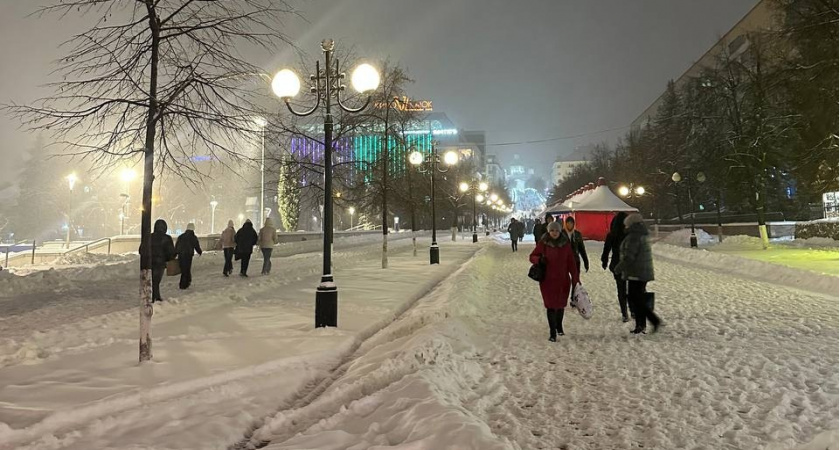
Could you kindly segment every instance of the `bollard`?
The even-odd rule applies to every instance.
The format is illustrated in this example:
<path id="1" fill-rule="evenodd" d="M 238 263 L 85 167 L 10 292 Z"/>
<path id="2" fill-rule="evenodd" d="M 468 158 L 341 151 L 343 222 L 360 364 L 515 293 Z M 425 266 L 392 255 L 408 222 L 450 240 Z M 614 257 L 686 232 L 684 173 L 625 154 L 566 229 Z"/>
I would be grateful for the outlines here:
<path id="1" fill-rule="evenodd" d="M 9 262 L 9 254 L 10 246 L 7 246 L 6 249 L 5 263 L 5 267 L 9 268 L 8 267 L 9 265 L 8 260 Z"/>
<path id="2" fill-rule="evenodd" d="M 37 241 L 33 240 L 33 244 L 31 260 L 31 264 L 34 265 L 35 263 L 35 256 L 36 242 Z"/>

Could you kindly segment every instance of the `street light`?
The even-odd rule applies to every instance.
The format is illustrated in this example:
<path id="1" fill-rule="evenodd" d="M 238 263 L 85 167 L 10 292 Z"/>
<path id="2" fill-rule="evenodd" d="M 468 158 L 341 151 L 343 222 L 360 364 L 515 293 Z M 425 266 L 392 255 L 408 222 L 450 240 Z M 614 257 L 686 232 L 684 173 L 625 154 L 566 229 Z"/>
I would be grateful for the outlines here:
<path id="1" fill-rule="evenodd" d="M 308 116 L 314 113 L 323 105 L 324 109 L 324 171 L 323 260 L 323 271 L 321 281 L 316 291 L 315 327 L 337 326 L 337 310 L 338 290 L 332 275 L 331 252 L 333 233 L 332 162 L 333 130 L 332 101 L 334 96 L 338 107 L 349 113 L 356 113 L 366 109 L 372 97 L 368 95 L 362 107 L 352 108 L 342 102 L 341 93 L 346 89 L 342 81 L 346 77 L 339 69 L 339 63 L 336 58 L 333 69 L 332 55 L 334 48 L 334 40 L 326 39 L 321 42 L 321 47 L 325 60 L 324 70 L 320 66 L 320 61 L 316 61 L 316 72 L 310 78 L 314 85 L 309 90 L 316 95 L 315 104 L 308 110 L 301 112 L 295 111 L 290 104 L 290 99 L 296 96 L 301 86 L 300 80 L 295 73 L 287 69 L 279 71 L 272 81 L 272 88 L 275 94 L 282 99 L 291 113 L 297 116 Z M 352 75 L 352 84 L 355 90 L 362 94 L 376 89 L 379 84 L 379 73 L 371 65 L 363 64 L 355 69 Z"/>
<path id="2" fill-rule="evenodd" d="M 211 211 L 211 230 L 210 234 L 216 233 L 215 232 L 215 210 L 219 202 L 214 199 L 210 201 Z"/>
<path id="3" fill-rule="evenodd" d="M 460 191 L 464 193 L 469 192 L 473 199 L 473 213 L 472 226 L 473 230 L 472 239 L 473 243 L 477 243 L 478 241 L 476 219 L 476 201 L 483 201 L 483 192 L 486 192 L 489 187 L 487 183 L 474 179 L 469 182 L 461 182 L 459 186 Z M 482 200 L 477 200 L 480 195 Z"/>
<path id="4" fill-rule="evenodd" d="M 68 208 L 68 219 L 66 237 L 66 241 L 65 245 L 69 250 L 70 243 L 70 239 L 72 224 L 72 204 L 74 185 L 78 179 L 75 173 L 71 173 L 64 178 L 67 180 L 69 185 Z"/>
<path id="5" fill-rule="evenodd" d="M 265 118 L 259 116 L 254 119 L 254 123 L 260 128 L 261 136 L 261 163 L 260 167 L 261 175 L 260 200 L 260 227 L 264 227 L 265 215 L 265 208 L 264 204 L 265 194 L 265 141 L 265 129 L 267 122 Z"/>
<path id="6" fill-rule="evenodd" d="M 431 153 L 427 159 L 420 151 L 414 151 L 409 154 L 409 162 L 416 167 L 419 172 L 424 173 L 429 173 L 431 180 L 431 203 L 432 225 L 432 242 L 430 248 L 430 264 L 439 264 L 439 248 L 436 239 L 436 223 L 435 200 L 435 172 L 446 173 L 450 168 L 458 163 L 459 158 L 457 153 L 453 151 L 449 151 L 442 157 L 436 152 L 436 143 L 432 142 Z M 443 162 L 443 167 L 440 166 Z"/>
<path id="7" fill-rule="evenodd" d="M 685 168 L 686 172 L 688 173 L 687 184 L 687 189 L 691 210 L 690 214 L 691 224 L 690 247 L 697 248 L 698 246 L 695 230 L 694 202 L 691 190 L 692 186 L 691 182 L 692 178 L 691 173 L 692 168 Z M 694 178 L 695 178 L 697 182 L 702 183 L 706 181 L 706 175 L 702 172 L 697 172 Z M 674 172 L 671 178 L 675 184 L 681 182 L 683 179 L 679 172 Z"/>
<path id="8" fill-rule="evenodd" d="M 355 208 L 351 206 L 351 207 L 348 208 L 348 211 L 350 215 L 350 226 L 349 230 L 352 231 L 353 227 L 353 216 L 355 212 Z"/>

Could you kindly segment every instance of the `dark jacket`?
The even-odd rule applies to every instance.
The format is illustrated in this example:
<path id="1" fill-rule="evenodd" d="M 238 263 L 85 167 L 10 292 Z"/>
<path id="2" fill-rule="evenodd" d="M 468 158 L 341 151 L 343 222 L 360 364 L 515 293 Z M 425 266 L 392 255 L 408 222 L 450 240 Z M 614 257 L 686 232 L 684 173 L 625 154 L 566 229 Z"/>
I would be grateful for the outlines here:
<path id="1" fill-rule="evenodd" d="M 620 260 L 615 269 L 616 273 L 621 273 L 622 277 L 629 280 L 650 281 L 654 281 L 654 271 L 652 253 L 648 237 L 648 231 L 644 223 L 638 222 L 630 225 L 627 231 L 627 235 L 622 242 L 620 248 Z"/>
<path id="2" fill-rule="evenodd" d="M 236 245 L 236 253 L 241 255 L 250 254 L 253 252 L 253 248 L 258 242 L 259 238 L 257 233 L 254 229 L 253 225 L 250 221 L 246 221 L 240 229 L 236 233 L 234 238 Z"/>
<path id="3" fill-rule="evenodd" d="M 519 230 L 518 221 L 511 221 L 508 226 L 507 229 L 511 239 L 518 239 L 519 234 Z"/>
<path id="4" fill-rule="evenodd" d="M 612 220 L 609 231 L 605 239 L 604 246 L 601 257 L 602 267 L 607 268 L 614 274 L 616 274 L 615 268 L 620 259 L 620 246 L 626 234 L 624 230 L 624 226 L 623 222 L 627 215 L 625 212 L 619 212 Z M 610 260 L 610 255 L 612 256 Z"/>
<path id="5" fill-rule="evenodd" d="M 589 270 L 589 262 L 585 246 L 582 235 L 578 230 L 574 230 L 570 237 L 571 245 L 574 255 L 575 262 L 578 269 L 580 271 L 581 263 L 581 258 L 583 261 L 585 270 Z M 565 230 L 560 234 L 566 234 Z"/>
<path id="6" fill-rule="evenodd" d="M 178 255 L 179 259 L 183 259 L 192 258 L 195 251 L 201 256 L 202 252 L 199 241 L 193 230 L 188 229 L 178 237 L 175 246 L 176 252 Z"/>
<path id="7" fill-rule="evenodd" d="M 533 233 L 535 241 L 535 242 L 540 240 L 545 233 L 546 231 L 546 225 L 540 222 L 541 223 L 535 223 L 533 229 Z"/>
<path id="8" fill-rule="evenodd" d="M 553 239 L 548 235 L 538 241 L 535 248 L 528 258 L 532 264 L 537 264 L 542 256 L 545 263 L 545 277 L 539 285 L 545 308 L 565 308 L 569 297 L 569 293 L 572 288 L 579 280 L 579 270 L 574 261 L 574 256 L 566 236 L 562 232 L 557 239 Z"/>
<path id="9" fill-rule="evenodd" d="M 153 232 L 150 237 L 151 247 L 151 268 L 156 269 L 161 269 L 166 267 L 166 263 L 174 258 L 176 253 L 172 238 L 166 233 L 167 229 L 167 223 L 162 219 L 158 219 L 154 225 Z M 142 245 L 140 251 L 142 255 Z"/>

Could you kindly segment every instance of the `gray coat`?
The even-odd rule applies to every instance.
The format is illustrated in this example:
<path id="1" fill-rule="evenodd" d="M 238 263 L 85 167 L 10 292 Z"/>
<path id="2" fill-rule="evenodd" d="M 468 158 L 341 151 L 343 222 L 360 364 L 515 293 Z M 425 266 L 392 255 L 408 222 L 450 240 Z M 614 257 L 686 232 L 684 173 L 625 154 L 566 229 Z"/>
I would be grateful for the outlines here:
<path id="1" fill-rule="evenodd" d="M 620 246 L 620 260 L 615 269 L 615 273 L 620 273 L 624 279 L 644 281 L 654 281 L 654 271 L 651 247 L 648 238 L 648 230 L 643 223 L 633 223 L 627 230 L 627 234 Z"/>

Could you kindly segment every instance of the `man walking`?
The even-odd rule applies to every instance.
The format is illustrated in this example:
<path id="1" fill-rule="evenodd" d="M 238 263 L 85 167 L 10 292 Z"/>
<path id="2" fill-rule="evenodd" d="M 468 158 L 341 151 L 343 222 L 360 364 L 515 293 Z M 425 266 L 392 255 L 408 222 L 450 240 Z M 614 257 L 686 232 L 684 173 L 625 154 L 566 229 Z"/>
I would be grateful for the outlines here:
<path id="1" fill-rule="evenodd" d="M 268 275 L 271 270 L 271 258 L 273 247 L 277 242 L 276 229 L 272 226 L 272 222 L 270 218 L 266 218 L 264 225 L 259 232 L 259 244 L 263 259 L 262 275 Z"/>
<path id="2" fill-rule="evenodd" d="M 189 223 L 185 232 L 178 237 L 175 245 L 175 249 L 178 256 L 179 265 L 181 272 L 181 276 L 179 284 L 179 289 L 187 289 L 191 284 L 191 267 L 194 253 L 202 254 L 202 250 L 198 239 L 194 232 L 196 226 L 192 223 Z"/>

